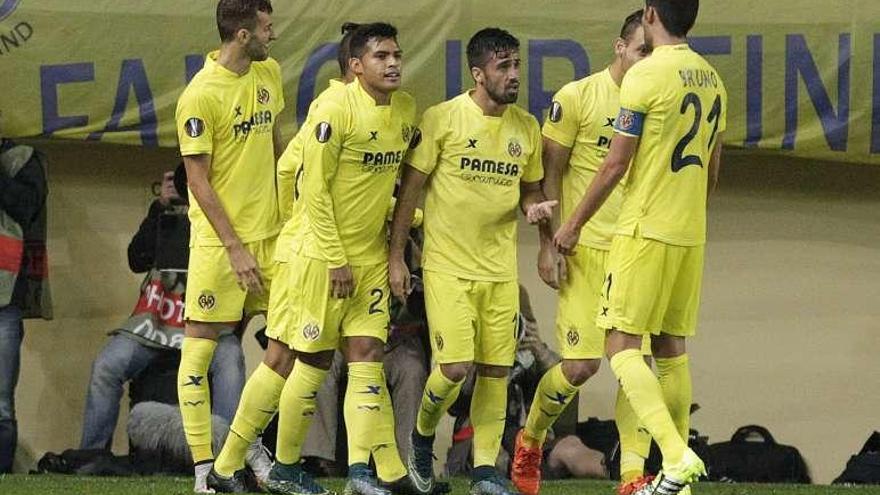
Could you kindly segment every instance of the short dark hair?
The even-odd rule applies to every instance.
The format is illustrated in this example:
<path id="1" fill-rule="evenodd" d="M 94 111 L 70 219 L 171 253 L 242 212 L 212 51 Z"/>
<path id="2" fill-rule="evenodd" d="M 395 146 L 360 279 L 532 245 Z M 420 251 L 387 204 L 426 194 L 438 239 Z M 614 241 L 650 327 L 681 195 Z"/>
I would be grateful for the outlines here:
<path id="1" fill-rule="evenodd" d="M 350 58 L 361 58 L 366 52 L 366 47 L 371 39 L 375 39 L 379 40 L 386 39 L 393 39 L 396 43 L 398 32 L 397 28 L 390 24 L 381 22 L 374 22 L 376 23 L 363 24 L 357 27 L 352 34 L 349 43 Z"/>
<path id="2" fill-rule="evenodd" d="M 699 0 L 646 0 L 646 6 L 652 7 L 656 10 L 663 25 L 670 34 L 677 37 L 684 37 L 694 25 L 698 13 L 699 5 Z"/>
<path id="3" fill-rule="evenodd" d="M 642 25 L 642 20 L 644 12 L 644 9 L 640 9 L 627 16 L 621 29 L 619 37 L 624 40 L 629 41 L 629 39 L 638 27 Z"/>
<path id="4" fill-rule="evenodd" d="M 232 41 L 235 37 L 236 32 L 241 29 L 246 29 L 250 31 L 256 28 L 257 12 L 264 12 L 270 15 L 273 11 L 270 0 L 220 0 L 217 5 L 216 16 L 217 25 L 220 36 L 222 42 Z"/>
<path id="5" fill-rule="evenodd" d="M 340 29 L 342 36 L 339 46 L 337 58 L 341 75 L 344 76 L 348 70 L 348 62 L 351 57 L 350 43 L 353 33 L 362 25 L 352 22 L 344 22 Z"/>
<path id="6" fill-rule="evenodd" d="M 507 31 L 499 28 L 484 28 L 472 36 L 467 45 L 467 55 L 469 68 L 479 67 L 483 68 L 493 55 L 506 52 L 518 51 L 520 46 L 519 40 Z"/>

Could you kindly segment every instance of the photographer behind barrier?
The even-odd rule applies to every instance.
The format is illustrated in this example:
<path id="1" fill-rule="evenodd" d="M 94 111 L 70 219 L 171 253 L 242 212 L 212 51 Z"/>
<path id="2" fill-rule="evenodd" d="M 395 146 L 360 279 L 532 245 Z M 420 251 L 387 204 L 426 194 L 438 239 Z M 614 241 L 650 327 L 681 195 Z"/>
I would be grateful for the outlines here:
<path id="1" fill-rule="evenodd" d="M 14 403 L 14 395 L 19 372 L 21 343 L 24 333 L 23 320 L 29 318 L 51 319 L 51 307 L 47 279 L 46 236 L 46 199 L 47 193 L 45 156 L 34 148 L 0 137 L 0 475 L 11 471 L 17 443 L 17 426 Z"/>
<path id="2" fill-rule="evenodd" d="M 136 273 L 146 273 L 137 302 L 129 318 L 109 333 L 110 338 L 93 363 L 84 413 L 81 449 L 110 449 L 119 411 L 119 406 L 124 384 L 131 380 L 143 380 L 151 378 L 143 373 L 164 373 L 169 358 L 176 362 L 183 339 L 184 305 L 189 236 L 189 221 L 187 217 L 186 180 L 183 168 L 180 164 L 176 170 L 164 173 L 161 183 L 154 184 L 154 193 L 159 197 L 150 204 L 149 212 L 128 247 L 129 268 Z M 213 392 L 213 413 L 229 422 L 234 415 L 244 381 L 244 358 L 239 339 L 231 324 L 219 340 L 209 373 Z M 175 386 L 176 365 L 168 376 L 170 394 L 159 393 L 167 401 L 176 401 Z M 162 401 L 162 397 L 151 399 Z"/>

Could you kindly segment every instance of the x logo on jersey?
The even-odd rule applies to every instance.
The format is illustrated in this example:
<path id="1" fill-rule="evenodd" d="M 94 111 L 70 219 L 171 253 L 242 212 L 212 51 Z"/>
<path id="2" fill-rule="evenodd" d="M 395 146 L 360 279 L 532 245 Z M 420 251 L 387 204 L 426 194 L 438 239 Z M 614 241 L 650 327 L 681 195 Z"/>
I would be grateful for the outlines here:
<path id="1" fill-rule="evenodd" d="M 369 131 L 370 133 L 370 141 L 374 141 L 378 139 L 378 131 Z"/>
<path id="2" fill-rule="evenodd" d="M 242 117 L 243 115 L 243 113 L 240 105 L 235 107 L 235 111 L 236 117 Z"/>
<path id="3" fill-rule="evenodd" d="M 607 307 L 602 307 L 602 316 L 607 317 L 608 315 L 609 308 Z"/>
<path id="4" fill-rule="evenodd" d="M 189 380 L 191 380 L 183 385 L 184 386 L 200 386 L 204 378 L 204 376 L 193 376 L 192 375 L 188 376 Z"/>
<path id="5" fill-rule="evenodd" d="M 606 117 L 606 124 L 602 127 L 612 127 L 614 126 L 615 118 L 613 117 Z"/>
<path id="6" fill-rule="evenodd" d="M 476 149 L 477 139 L 468 139 L 469 143 L 467 146 L 467 148 L 472 148 Z"/>
<path id="7" fill-rule="evenodd" d="M 559 404 L 564 404 L 566 400 L 567 397 L 563 394 L 557 391 L 555 396 L 548 394 L 545 393 L 545 396 L 551 400 L 553 402 L 555 402 Z"/>

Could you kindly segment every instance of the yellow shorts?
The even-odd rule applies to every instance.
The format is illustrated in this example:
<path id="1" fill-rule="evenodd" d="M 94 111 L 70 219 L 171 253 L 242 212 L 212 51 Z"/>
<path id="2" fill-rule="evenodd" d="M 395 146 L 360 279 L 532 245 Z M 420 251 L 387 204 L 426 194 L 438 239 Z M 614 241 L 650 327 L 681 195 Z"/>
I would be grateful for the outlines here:
<path id="1" fill-rule="evenodd" d="M 344 337 L 374 337 L 385 343 L 390 323 L 389 314 L 389 295 L 387 263 L 352 267 L 355 285 L 354 295 L 345 299 L 332 298 L 330 291 L 329 268 L 327 262 L 292 254 L 288 269 L 290 273 L 289 284 L 289 325 L 285 342 L 297 351 L 312 353 L 338 349 Z"/>
<path id="2" fill-rule="evenodd" d="M 425 300 L 434 360 L 440 364 L 468 362 L 500 366 L 512 366 L 516 348 L 516 327 L 519 311 L 519 287 L 517 281 L 492 282 L 463 279 L 456 276 L 427 270 L 424 272 Z"/>
<path id="3" fill-rule="evenodd" d="M 560 288 L 558 301 L 556 323 L 558 348 L 563 359 L 601 359 L 604 355 L 605 329 L 596 326 L 596 316 L 599 304 L 599 297 L 605 275 L 605 267 L 608 251 L 597 249 L 578 244 L 574 255 L 567 257 L 567 278 Z"/>
<path id="4" fill-rule="evenodd" d="M 295 291 L 292 281 L 293 274 L 290 268 L 290 263 L 275 260 L 275 264 L 273 284 L 269 300 L 267 318 L 266 336 L 284 343 L 290 346 L 292 339 L 292 332 L 293 326 L 291 320 L 291 306 L 293 299 L 292 295 Z"/>
<path id="5" fill-rule="evenodd" d="M 606 275 L 600 295 L 600 310 L 596 322 L 601 328 L 614 329 L 636 335 L 665 333 L 670 335 L 686 337 L 695 335 L 701 289 L 704 255 L 704 246 L 677 246 L 641 237 L 615 236 L 609 256 Z"/>
<path id="6" fill-rule="evenodd" d="M 250 293 L 239 287 L 237 277 L 233 270 L 225 246 L 191 246 L 188 270 L 187 293 L 185 304 L 186 319 L 198 322 L 236 322 L 242 319 L 243 313 L 265 312 L 268 307 L 269 294 L 274 268 L 275 237 L 249 243 L 244 246 L 255 258 L 261 274 L 265 291 L 261 294 Z"/>

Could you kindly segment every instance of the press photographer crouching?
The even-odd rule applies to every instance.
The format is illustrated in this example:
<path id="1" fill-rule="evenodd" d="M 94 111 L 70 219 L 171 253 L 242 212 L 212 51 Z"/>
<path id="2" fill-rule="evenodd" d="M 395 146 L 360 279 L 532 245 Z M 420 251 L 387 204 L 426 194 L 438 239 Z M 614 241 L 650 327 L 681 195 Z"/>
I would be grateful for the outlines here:
<path id="1" fill-rule="evenodd" d="M 86 400 L 80 449 L 109 451 L 117 421 L 124 383 L 131 381 L 130 392 L 133 408 L 128 426 L 131 443 L 135 449 L 162 451 L 169 462 L 182 461 L 186 466 L 189 454 L 184 441 L 176 394 L 176 373 L 183 339 L 184 317 L 183 312 L 187 278 L 189 231 L 185 172 L 181 163 L 176 170 L 166 172 L 160 183 L 154 184 L 154 192 L 157 196 L 128 247 L 129 268 L 136 273 L 146 273 L 137 302 L 130 317 L 109 333 L 109 340 L 94 361 Z M 209 379 L 212 383 L 212 411 L 227 424 L 214 428 L 216 442 L 222 439 L 235 412 L 245 377 L 244 358 L 239 337 L 231 325 L 220 337 L 209 373 Z"/>

